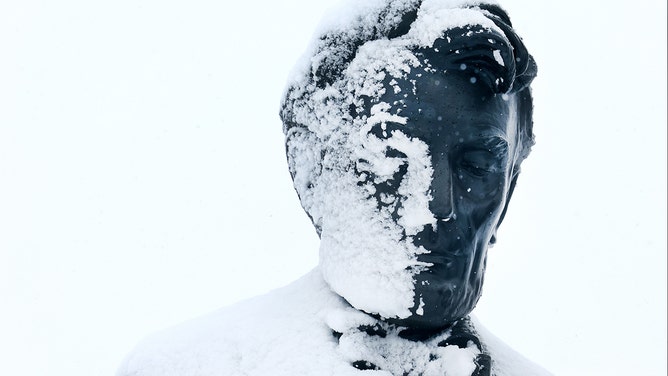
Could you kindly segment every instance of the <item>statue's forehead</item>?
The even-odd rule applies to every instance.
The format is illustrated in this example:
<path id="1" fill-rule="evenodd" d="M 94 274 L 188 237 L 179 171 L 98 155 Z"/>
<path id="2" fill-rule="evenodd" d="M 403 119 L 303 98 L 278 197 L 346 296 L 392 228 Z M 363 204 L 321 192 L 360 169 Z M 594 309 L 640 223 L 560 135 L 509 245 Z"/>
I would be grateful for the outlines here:
<path id="1" fill-rule="evenodd" d="M 391 128 L 404 131 L 407 135 L 422 138 L 439 137 L 445 134 L 462 132 L 462 137 L 472 138 L 477 137 L 483 138 L 496 137 L 510 141 L 515 130 L 509 129 L 514 108 L 513 103 L 514 95 L 493 94 L 478 82 L 472 82 L 467 75 L 435 71 L 426 71 L 418 68 L 403 77 L 397 78 L 388 75 L 383 81 L 384 90 L 377 97 L 366 100 L 364 113 L 371 116 L 366 119 L 367 126 L 394 124 Z M 381 112 L 387 115 L 377 116 Z"/>
<path id="2" fill-rule="evenodd" d="M 472 76 L 459 72 L 437 71 L 425 69 L 421 66 L 411 70 L 408 74 L 401 77 L 385 76 L 382 82 L 382 90 L 368 101 L 371 105 L 383 102 L 389 105 L 388 112 L 419 118 L 426 116 L 435 111 L 440 112 L 445 111 L 459 113 L 493 113 L 497 115 L 508 112 L 506 102 L 507 96 L 495 94 Z"/>

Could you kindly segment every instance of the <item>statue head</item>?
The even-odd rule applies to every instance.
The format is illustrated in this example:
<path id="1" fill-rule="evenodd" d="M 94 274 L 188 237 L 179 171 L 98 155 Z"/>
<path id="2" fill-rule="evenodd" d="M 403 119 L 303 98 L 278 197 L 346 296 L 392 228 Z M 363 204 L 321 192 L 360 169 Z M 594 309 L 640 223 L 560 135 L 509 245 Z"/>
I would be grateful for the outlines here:
<path id="1" fill-rule="evenodd" d="M 533 144 L 531 81 L 536 75 L 536 66 L 501 7 L 480 2 L 447 0 L 391 1 L 367 6 L 348 21 L 332 26 L 317 40 L 301 73 L 290 83 L 281 108 L 290 171 L 300 200 L 321 238 L 320 266 L 327 284 L 354 307 L 389 322 L 419 330 L 437 330 L 471 313 L 481 294 L 488 246 L 496 241 L 496 231 L 502 221 L 520 171 L 520 166 Z"/>

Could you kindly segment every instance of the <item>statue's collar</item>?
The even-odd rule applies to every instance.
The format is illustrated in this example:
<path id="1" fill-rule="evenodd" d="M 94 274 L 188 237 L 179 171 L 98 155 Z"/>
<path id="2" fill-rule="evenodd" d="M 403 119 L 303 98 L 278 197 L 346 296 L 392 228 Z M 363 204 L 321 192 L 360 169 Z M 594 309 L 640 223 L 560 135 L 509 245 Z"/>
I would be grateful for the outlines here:
<path id="1" fill-rule="evenodd" d="M 385 370 L 394 375 L 452 374 L 478 376 L 486 376 L 491 374 L 491 359 L 485 350 L 469 317 L 462 318 L 443 330 L 426 337 L 424 333 L 393 325 L 356 310 L 351 307 L 346 308 L 333 310 L 326 318 L 326 322 L 332 332 L 339 354 L 354 367 L 361 370 Z"/>

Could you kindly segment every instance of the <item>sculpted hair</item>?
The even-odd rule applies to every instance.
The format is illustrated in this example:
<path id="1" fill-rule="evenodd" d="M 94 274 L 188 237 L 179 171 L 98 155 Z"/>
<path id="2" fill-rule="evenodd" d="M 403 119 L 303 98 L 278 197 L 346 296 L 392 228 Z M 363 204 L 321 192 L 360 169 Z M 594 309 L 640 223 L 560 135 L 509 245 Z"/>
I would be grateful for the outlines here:
<path id="1" fill-rule="evenodd" d="M 332 27 L 318 38 L 304 61 L 306 65 L 288 86 L 281 105 L 280 114 L 286 139 L 286 152 L 291 175 L 302 205 L 320 233 L 318 211 L 304 200 L 311 192 L 321 173 L 325 156 L 342 143 L 331 143 L 337 133 L 346 132 L 345 127 L 356 119 L 358 107 L 351 98 L 340 94 L 332 94 L 333 91 L 350 90 L 351 85 L 340 83 L 346 80 L 346 70 L 355 59 L 361 47 L 370 42 L 401 40 L 415 34 L 412 30 L 424 4 L 440 7 L 482 15 L 481 20 L 467 24 L 457 24 L 447 28 L 428 46 L 415 45 L 409 48 L 420 61 L 428 63 L 435 68 L 474 77 L 494 94 L 516 94 L 518 99 L 519 137 L 520 149 L 515 157 L 515 174 L 519 173 L 519 166 L 528 155 L 534 142 L 532 112 L 532 98 L 530 84 L 537 72 L 536 63 L 515 31 L 506 12 L 497 5 L 471 1 L 388 0 L 381 6 L 366 8 L 346 24 Z"/>

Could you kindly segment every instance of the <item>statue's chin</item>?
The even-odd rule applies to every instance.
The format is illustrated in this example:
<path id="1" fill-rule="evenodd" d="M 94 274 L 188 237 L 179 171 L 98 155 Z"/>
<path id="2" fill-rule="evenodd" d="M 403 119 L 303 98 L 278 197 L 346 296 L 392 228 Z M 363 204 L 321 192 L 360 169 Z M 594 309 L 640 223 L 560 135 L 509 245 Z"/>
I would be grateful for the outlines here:
<path id="1" fill-rule="evenodd" d="M 454 291 L 447 289 L 448 293 L 441 290 L 417 289 L 417 295 L 421 297 L 416 299 L 415 306 L 410 310 L 412 314 L 404 318 L 382 318 L 382 320 L 394 325 L 407 328 L 405 331 L 406 338 L 413 337 L 418 338 L 427 338 L 438 333 L 447 328 L 458 320 L 469 315 L 478 302 L 480 289 L 476 288 L 471 288 L 467 289 L 458 289 Z"/>

